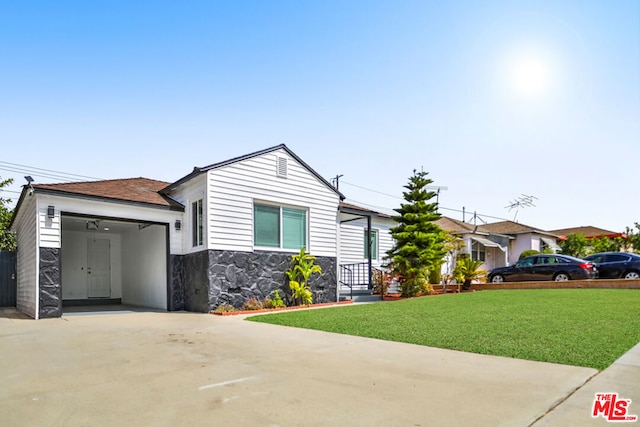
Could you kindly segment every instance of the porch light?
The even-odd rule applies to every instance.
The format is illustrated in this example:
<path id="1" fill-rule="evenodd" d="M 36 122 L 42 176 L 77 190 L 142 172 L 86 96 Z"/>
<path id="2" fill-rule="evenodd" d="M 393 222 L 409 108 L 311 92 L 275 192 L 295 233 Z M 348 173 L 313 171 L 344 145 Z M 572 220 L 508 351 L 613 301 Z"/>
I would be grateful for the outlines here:
<path id="1" fill-rule="evenodd" d="M 177 231 L 181 230 L 181 219 L 180 221 L 179 219 L 175 221 L 175 228 Z"/>
<path id="2" fill-rule="evenodd" d="M 55 207 L 51 205 L 49 205 L 47 209 L 47 216 L 49 219 L 53 219 L 55 216 Z"/>

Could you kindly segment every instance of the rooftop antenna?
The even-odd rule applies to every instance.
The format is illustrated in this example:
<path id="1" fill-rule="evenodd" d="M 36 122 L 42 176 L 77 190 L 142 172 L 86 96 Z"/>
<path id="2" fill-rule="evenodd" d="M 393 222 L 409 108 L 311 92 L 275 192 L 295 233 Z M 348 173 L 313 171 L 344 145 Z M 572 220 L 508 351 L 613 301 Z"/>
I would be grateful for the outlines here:
<path id="1" fill-rule="evenodd" d="M 514 209 L 516 210 L 513 221 L 517 223 L 517 215 L 520 208 L 531 207 L 535 207 L 534 200 L 538 200 L 538 198 L 532 195 L 522 194 L 511 201 L 510 201 L 508 206 L 504 207 L 510 211 Z"/>

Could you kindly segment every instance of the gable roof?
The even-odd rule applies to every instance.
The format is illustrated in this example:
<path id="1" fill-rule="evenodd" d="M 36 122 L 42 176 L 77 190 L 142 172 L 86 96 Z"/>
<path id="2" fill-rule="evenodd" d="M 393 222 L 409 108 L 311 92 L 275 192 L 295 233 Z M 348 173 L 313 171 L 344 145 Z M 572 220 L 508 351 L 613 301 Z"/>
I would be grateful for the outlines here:
<path id="1" fill-rule="evenodd" d="M 556 234 L 533 227 L 523 224 L 518 223 L 513 221 L 506 220 L 506 221 L 485 224 L 483 225 L 484 229 L 490 232 L 495 233 L 511 235 L 530 233 L 533 233 L 547 235 L 554 237 L 558 236 Z"/>
<path id="2" fill-rule="evenodd" d="M 234 158 L 202 167 L 195 167 L 191 173 L 181 178 L 175 182 L 163 188 L 161 192 L 165 193 L 192 179 L 197 176 L 210 170 L 218 169 L 219 168 L 249 159 L 282 149 L 299 163 L 320 181 L 337 194 L 339 195 L 341 201 L 346 198 L 340 192 L 325 179 L 308 165 L 284 144 L 280 144 L 272 147 Z"/>
<path id="3" fill-rule="evenodd" d="M 432 221 L 436 224 L 443 230 L 453 233 L 472 233 L 489 234 L 489 231 L 485 230 L 483 225 L 478 225 L 478 226 L 448 217 L 444 216 L 435 221 Z"/>
<path id="4" fill-rule="evenodd" d="M 121 201 L 139 204 L 152 205 L 178 210 L 182 210 L 184 206 L 172 199 L 159 193 L 160 190 L 166 187 L 168 183 L 151 179 L 139 177 L 139 178 L 120 179 L 96 181 L 50 184 L 36 184 L 32 185 L 35 192 L 66 196 L 93 198 L 102 200 Z"/>
<path id="5" fill-rule="evenodd" d="M 623 237 L 623 238 L 628 237 L 623 233 L 619 233 L 607 230 L 592 226 L 579 226 L 581 227 L 576 227 L 554 230 L 550 231 L 550 232 L 566 238 L 569 234 L 581 234 L 588 238 L 599 238 L 603 236 L 608 238 Z"/>

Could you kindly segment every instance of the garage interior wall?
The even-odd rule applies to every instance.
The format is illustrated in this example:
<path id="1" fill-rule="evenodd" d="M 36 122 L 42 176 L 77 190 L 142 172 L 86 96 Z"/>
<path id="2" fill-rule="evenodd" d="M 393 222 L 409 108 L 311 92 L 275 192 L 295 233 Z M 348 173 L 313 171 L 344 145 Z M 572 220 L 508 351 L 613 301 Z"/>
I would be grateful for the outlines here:
<path id="1" fill-rule="evenodd" d="M 119 232 L 75 231 L 62 229 L 62 300 L 83 300 L 88 298 L 87 289 L 87 240 L 91 238 L 110 240 L 111 287 L 111 299 L 121 298 L 123 304 L 162 309 L 167 309 L 167 266 L 166 225 L 149 225 L 141 227 L 136 223 L 131 223 L 123 230 Z"/>

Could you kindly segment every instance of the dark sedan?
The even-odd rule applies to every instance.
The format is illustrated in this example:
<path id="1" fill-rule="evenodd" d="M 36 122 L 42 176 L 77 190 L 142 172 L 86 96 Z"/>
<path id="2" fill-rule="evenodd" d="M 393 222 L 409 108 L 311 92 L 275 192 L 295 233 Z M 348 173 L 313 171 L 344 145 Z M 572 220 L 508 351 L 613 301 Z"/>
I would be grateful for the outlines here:
<path id="1" fill-rule="evenodd" d="M 546 281 L 550 280 L 559 281 L 590 279 L 597 277 L 597 271 L 593 263 L 585 260 L 565 255 L 553 254 L 541 254 L 524 258 L 512 266 L 495 268 L 488 273 L 488 282 L 497 283 L 512 281 Z"/>
<path id="2" fill-rule="evenodd" d="M 615 278 L 636 279 L 640 279 L 640 255 L 631 253 L 619 252 L 606 252 L 604 253 L 598 253 L 587 256 L 584 260 L 589 260 L 595 264 L 598 271 L 598 278 L 605 279 Z"/>

